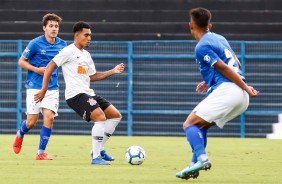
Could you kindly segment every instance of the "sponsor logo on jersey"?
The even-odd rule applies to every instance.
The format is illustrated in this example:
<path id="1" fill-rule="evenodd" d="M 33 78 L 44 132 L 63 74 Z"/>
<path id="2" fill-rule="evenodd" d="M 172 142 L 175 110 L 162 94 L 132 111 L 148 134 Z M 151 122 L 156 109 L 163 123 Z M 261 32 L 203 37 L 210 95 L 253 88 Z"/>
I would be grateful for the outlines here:
<path id="1" fill-rule="evenodd" d="M 45 50 L 41 50 L 41 54 L 46 54 L 46 51 Z"/>
<path id="2" fill-rule="evenodd" d="M 79 64 L 77 69 L 77 73 L 80 74 L 87 74 L 88 72 L 88 67 L 86 66 L 81 65 L 83 64 Z"/>

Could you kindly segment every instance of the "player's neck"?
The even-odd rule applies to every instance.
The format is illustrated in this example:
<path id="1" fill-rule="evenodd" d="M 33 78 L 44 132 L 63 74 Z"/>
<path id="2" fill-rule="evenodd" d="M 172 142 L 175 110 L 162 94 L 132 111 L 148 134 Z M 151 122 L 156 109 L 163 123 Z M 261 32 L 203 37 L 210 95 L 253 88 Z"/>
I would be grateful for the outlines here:
<path id="1" fill-rule="evenodd" d="M 79 50 L 83 50 L 83 46 L 79 44 L 76 42 L 74 42 L 74 44 Z"/>
<path id="2" fill-rule="evenodd" d="M 45 35 L 44 34 L 46 41 L 47 39 L 47 42 L 51 43 L 49 44 L 54 44 L 56 39 L 56 37 L 49 37 Z"/>
<path id="3" fill-rule="evenodd" d="M 200 41 L 200 40 L 203 36 L 204 35 L 210 31 L 201 31 L 197 32 L 197 34 L 195 35 L 195 39 L 198 41 Z"/>

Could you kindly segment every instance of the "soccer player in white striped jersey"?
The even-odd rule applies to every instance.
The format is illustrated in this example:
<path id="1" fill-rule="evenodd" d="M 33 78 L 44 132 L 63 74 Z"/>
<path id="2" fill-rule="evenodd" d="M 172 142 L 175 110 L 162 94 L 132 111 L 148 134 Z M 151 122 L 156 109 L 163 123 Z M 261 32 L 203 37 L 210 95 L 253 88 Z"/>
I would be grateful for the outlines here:
<path id="1" fill-rule="evenodd" d="M 112 104 L 102 97 L 94 93 L 94 89 L 90 89 L 90 82 L 93 82 L 105 79 L 113 75 L 123 73 L 124 69 L 124 64 L 122 63 L 117 65 L 111 70 L 103 72 L 97 72 L 93 61 L 89 52 L 84 49 L 89 46 L 91 39 L 91 26 L 85 22 L 78 22 L 73 26 L 74 39 L 74 43 L 66 47 L 57 55 L 53 59 L 46 68 L 43 81 L 42 89 L 35 96 L 36 101 L 41 101 L 46 93 L 48 83 L 50 79 L 53 70 L 62 65 L 63 76 L 66 84 L 65 97 L 68 105 L 87 122 L 91 121 L 95 122 L 92 129 L 92 150 L 91 154 L 92 158 L 91 164 L 102 165 L 109 165 L 109 161 L 114 161 L 113 157 L 106 153 L 104 146 L 106 142 L 114 132 L 116 127 L 120 121 L 122 117 L 120 113 Z"/>
<path id="2" fill-rule="evenodd" d="M 224 37 L 210 31 L 212 26 L 210 22 L 212 16 L 209 10 L 202 8 L 195 8 L 189 11 L 190 19 L 189 25 L 192 36 L 198 41 L 195 50 L 196 58 L 203 81 L 198 84 L 196 91 L 200 93 L 206 93 L 207 97 L 196 106 L 189 115 L 183 124 L 183 128 L 187 139 L 192 149 L 193 155 L 191 163 L 175 175 L 182 179 L 197 178 L 200 170 L 206 170 L 211 168 L 211 163 L 208 158 L 207 154 L 205 150 L 207 143 L 207 131 L 211 126 L 216 125 L 221 128 L 229 121 L 233 119 L 245 111 L 249 104 L 249 97 L 256 97 L 260 93 L 251 86 L 247 85 L 245 79 L 242 75 L 240 68 L 240 63 L 234 52 L 227 41 Z"/>

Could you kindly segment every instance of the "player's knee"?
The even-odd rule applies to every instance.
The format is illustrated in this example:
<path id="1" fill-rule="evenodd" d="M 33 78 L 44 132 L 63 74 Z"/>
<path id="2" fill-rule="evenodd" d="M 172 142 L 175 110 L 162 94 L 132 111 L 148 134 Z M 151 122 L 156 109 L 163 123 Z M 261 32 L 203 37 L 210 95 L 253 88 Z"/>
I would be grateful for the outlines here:
<path id="1" fill-rule="evenodd" d="M 116 119 L 119 119 L 119 122 L 122 118 L 122 116 L 120 112 L 118 112 Z"/>
<path id="2" fill-rule="evenodd" d="M 37 123 L 37 119 L 36 121 L 26 121 L 26 127 L 29 129 L 31 129 L 35 127 Z"/>
<path id="3" fill-rule="evenodd" d="M 53 126 L 54 118 L 54 116 L 52 115 L 48 116 L 50 115 L 46 116 L 45 116 L 43 121 L 45 121 L 43 123 L 45 127 L 50 128 Z"/>
<path id="4" fill-rule="evenodd" d="M 122 116 L 120 112 L 118 111 L 114 111 L 116 112 L 113 112 L 106 114 L 107 119 L 119 119 L 119 122 L 122 118 Z"/>
<path id="5" fill-rule="evenodd" d="M 186 122 L 185 121 L 182 125 L 183 129 L 188 128 L 186 127 L 190 126 L 190 124 Z"/>
<path id="6" fill-rule="evenodd" d="M 184 129 L 190 126 L 194 125 L 199 127 L 200 129 L 200 124 L 198 123 L 186 121 L 182 124 L 183 129 Z"/>
<path id="7" fill-rule="evenodd" d="M 111 119 L 118 123 L 121 121 L 122 117 L 118 117 L 120 118 L 113 118 Z"/>
<path id="8" fill-rule="evenodd" d="M 106 117 L 104 113 L 100 113 L 94 114 L 96 113 L 91 113 L 90 118 L 92 121 L 97 122 L 106 121 Z"/>

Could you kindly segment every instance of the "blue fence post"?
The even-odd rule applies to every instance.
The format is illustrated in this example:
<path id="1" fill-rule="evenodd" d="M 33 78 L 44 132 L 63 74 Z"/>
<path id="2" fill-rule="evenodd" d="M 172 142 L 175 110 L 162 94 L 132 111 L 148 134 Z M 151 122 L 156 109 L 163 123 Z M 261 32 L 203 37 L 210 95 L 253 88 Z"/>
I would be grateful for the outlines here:
<path id="1" fill-rule="evenodd" d="M 17 120 L 16 125 L 17 131 L 19 128 L 20 124 L 22 120 L 22 69 L 18 64 L 17 67 L 17 111 L 16 116 Z M 16 63 L 20 59 L 22 51 L 22 40 L 18 40 L 17 45 L 17 59 Z"/>
<path id="2" fill-rule="evenodd" d="M 241 48 L 240 53 L 241 51 L 241 68 L 243 76 L 245 76 L 245 43 L 243 40 L 241 43 L 241 47 L 239 48 Z M 242 113 L 240 116 L 240 136 L 241 138 L 245 138 L 245 113 Z"/>
<path id="3" fill-rule="evenodd" d="M 128 71 L 128 97 L 127 114 L 127 134 L 128 136 L 132 136 L 133 134 L 133 113 L 132 115 L 133 107 L 133 44 L 132 42 L 128 42 L 128 67 L 127 65 Z"/>

